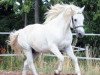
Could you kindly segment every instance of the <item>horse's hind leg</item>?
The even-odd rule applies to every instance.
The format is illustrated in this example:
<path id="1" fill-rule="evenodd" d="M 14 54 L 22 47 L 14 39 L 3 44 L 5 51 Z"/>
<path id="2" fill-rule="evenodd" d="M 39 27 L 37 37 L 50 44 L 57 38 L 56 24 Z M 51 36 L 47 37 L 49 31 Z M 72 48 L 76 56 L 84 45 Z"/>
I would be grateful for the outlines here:
<path id="1" fill-rule="evenodd" d="M 26 55 L 26 61 L 24 63 L 23 73 L 22 71 L 23 74 L 21 75 L 25 75 L 26 74 L 27 66 L 28 64 L 28 67 L 33 71 L 31 72 L 35 75 L 38 75 L 36 70 L 35 67 L 34 63 L 33 62 L 33 58 L 31 49 L 29 50 L 24 50 L 24 54 Z"/>
<path id="2" fill-rule="evenodd" d="M 27 75 L 27 72 L 29 68 L 27 61 L 27 58 L 24 62 L 24 65 L 22 75 Z"/>

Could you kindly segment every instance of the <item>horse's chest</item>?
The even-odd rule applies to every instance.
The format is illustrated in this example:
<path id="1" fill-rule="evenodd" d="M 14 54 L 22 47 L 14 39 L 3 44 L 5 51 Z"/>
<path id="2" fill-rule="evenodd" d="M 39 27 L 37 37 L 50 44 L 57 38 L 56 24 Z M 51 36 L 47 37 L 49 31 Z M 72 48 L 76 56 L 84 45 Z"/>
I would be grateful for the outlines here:
<path id="1" fill-rule="evenodd" d="M 60 50 L 62 50 L 66 48 L 67 47 L 69 46 L 67 45 L 70 45 L 72 40 L 68 39 L 70 40 L 66 40 L 66 39 L 62 41 L 58 44 L 59 51 Z"/>

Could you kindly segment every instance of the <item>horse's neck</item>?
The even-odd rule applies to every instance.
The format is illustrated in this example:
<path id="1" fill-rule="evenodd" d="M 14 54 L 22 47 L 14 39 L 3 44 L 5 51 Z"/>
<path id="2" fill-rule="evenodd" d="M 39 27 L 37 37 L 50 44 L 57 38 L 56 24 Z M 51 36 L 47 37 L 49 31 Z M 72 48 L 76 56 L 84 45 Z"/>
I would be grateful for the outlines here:
<path id="1" fill-rule="evenodd" d="M 63 13 L 58 16 L 59 16 L 52 20 L 49 25 L 52 27 L 52 26 L 55 27 L 55 29 L 60 29 L 63 32 L 64 36 L 68 30 L 70 30 L 70 20 L 71 20 L 71 16 L 66 17 L 66 19 L 65 18 L 64 16 Z M 66 19 L 67 19 L 67 20 Z"/>

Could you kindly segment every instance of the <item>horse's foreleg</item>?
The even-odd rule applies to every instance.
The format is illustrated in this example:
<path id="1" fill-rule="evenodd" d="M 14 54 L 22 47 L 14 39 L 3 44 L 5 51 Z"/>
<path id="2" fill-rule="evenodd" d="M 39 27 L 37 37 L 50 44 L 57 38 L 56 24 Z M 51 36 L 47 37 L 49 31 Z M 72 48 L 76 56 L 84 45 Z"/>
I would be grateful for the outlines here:
<path id="1" fill-rule="evenodd" d="M 30 50 L 26 50 L 28 51 L 24 51 L 25 55 L 26 55 L 28 67 L 33 71 L 31 72 L 35 75 L 38 75 L 36 69 L 35 68 L 35 64 L 34 66 L 33 60 L 32 51 Z M 23 75 L 24 75 L 24 69 L 23 71 Z"/>
<path id="2" fill-rule="evenodd" d="M 77 75 L 81 75 L 80 69 L 78 63 L 77 57 L 75 56 L 73 51 L 72 46 L 71 46 L 67 48 L 66 51 L 68 55 L 72 60 L 75 66 L 75 70 L 77 74 Z"/>
<path id="3" fill-rule="evenodd" d="M 55 70 L 55 75 L 61 74 L 60 73 L 62 70 L 63 63 L 64 61 L 64 57 L 61 53 L 56 45 L 52 45 L 51 47 L 50 45 L 50 51 L 57 56 L 59 60 L 59 64 L 57 70 Z"/>

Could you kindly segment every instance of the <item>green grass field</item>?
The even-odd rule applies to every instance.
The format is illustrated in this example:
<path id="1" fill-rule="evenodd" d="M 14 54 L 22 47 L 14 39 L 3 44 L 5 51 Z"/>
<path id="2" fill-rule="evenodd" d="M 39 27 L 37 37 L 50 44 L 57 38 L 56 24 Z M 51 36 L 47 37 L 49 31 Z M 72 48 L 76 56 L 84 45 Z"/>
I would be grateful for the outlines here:
<path id="1" fill-rule="evenodd" d="M 55 69 L 57 68 L 58 62 L 56 57 L 45 56 L 45 58 L 43 55 L 43 57 L 36 60 L 35 61 L 36 66 L 38 73 L 43 74 L 47 74 L 45 75 L 50 74 L 52 75 L 53 74 Z M 25 59 L 20 60 L 19 61 L 17 57 L 0 57 L 0 71 L 22 71 L 23 65 L 23 60 Z M 81 60 L 80 58 L 79 62 L 79 66 L 80 64 L 81 71 L 83 75 L 100 75 L 100 61 L 96 60 L 87 60 L 89 61 L 85 60 Z M 65 63 L 64 64 L 62 73 L 66 74 L 67 73 L 75 73 L 74 70 L 74 66 L 71 59 L 67 58 L 65 58 Z"/>

